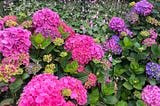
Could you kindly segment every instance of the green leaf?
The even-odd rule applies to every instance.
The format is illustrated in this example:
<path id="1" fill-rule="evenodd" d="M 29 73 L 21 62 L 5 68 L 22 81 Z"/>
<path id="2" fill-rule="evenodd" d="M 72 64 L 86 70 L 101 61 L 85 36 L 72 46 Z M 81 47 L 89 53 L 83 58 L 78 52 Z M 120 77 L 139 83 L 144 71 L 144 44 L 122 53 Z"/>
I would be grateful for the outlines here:
<path id="1" fill-rule="evenodd" d="M 78 62 L 76 61 L 72 61 L 72 63 L 67 64 L 64 70 L 64 72 L 74 73 L 78 68 Z"/>
<path id="2" fill-rule="evenodd" d="M 22 76 L 22 80 L 24 80 L 30 77 L 31 76 L 27 73 L 24 73 Z"/>
<path id="3" fill-rule="evenodd" d="M 40 48 L 43 49 L 44 49 L 48 46 L 50 45 L 51 41 L 51 37 L 49 35 L 49 37 L 44 39 L 44 40 L 41 44 Z"/>
<path id="4" fill-rule="evenodd" d="M 88 96 L 88 100 L 89 104 L 95 104 L 99 99 L 99 92 L 97 87 L 96 89 L 92 90 L 92 91 Z"/>
<path id="5" fill-rule="evenodd" d="M 123 101 L 119 101 L 115 106 L 128 106 L 127 102 L 122 100 Z"/>
<path id="6" fill-rule="evenodd" d="M 156 80 L 154 79 L 149 78 L 148 80 L 151 85 L 156 85 Z"/>
<path id="7" fill-rule="evenodd" d="M 115 92 L 114 87 L 114 83 L 112 82 L 108 83 L 107 84 L 105 83 L 102 84 L 102 93 L 105 95 L 110 95 L 114 93 Z"/>
<path id="8" fill-rule="evenodd" d="M 122 74 L 127 70 L 125 69 L 119 69 L 115 68 L 116 66 L 114 68 L 114 75 L 117 76 Z"/>
<path id="9" fill-rule="evenodd" d="M 159 49 L 158 45 L 152 45 L 151 48 L 151 50 L 154 56 L 156 57 L 160 56 L 160 47 Z"/>
<path id="10" fill-rule="evenodd" d="M 41 35 L 43 34 L 39 34 L 35 36 L 31 36 L 34 37 L 35 42 L 39 44 L 41 44 L 44 40 L 43 36 Z"/>
<path id="11" fill-rule="evenodd" d="M 137 100 L 136 105 L 137 106 L 148 106 L 141 100 Z"/>
<path id="12" fill-rule="evenodd" d="M 103 99 L 104 103 L 108 104 L 112 104 L 112 105 L 117 103 L 118 101 L 118 99 L 114 96 L 105 96 Z"/>
<path id="13" fill-rule="evenodd" d="M 127 81 L 124 83 L 123 84 L 123 85 L 126 89 L 131 90 L 133 89 L 132 85 Z"/>
<path id="14" fill-rule="evenodd" d="M 139 68 L 139 64 L 137 62 L 133 61 L 130 63 L 130 68 L 134 70 L 137 70 Z"/>
<path id="15" fill-rule="evenodd" d="M 130 38 L 128 37 L 124 37 L 123 42 L 125 47 L 129 48 L 133 46 L 133 44 Z"/>
<path id="16" fill-rule="evenodd" d="M 22 79 L 21 78 L 17 78 L 13 83 L 9 84 L 9 89 L 10 89 L 12 93 L 16 93 L 20 88 L 23 83 Z"/>

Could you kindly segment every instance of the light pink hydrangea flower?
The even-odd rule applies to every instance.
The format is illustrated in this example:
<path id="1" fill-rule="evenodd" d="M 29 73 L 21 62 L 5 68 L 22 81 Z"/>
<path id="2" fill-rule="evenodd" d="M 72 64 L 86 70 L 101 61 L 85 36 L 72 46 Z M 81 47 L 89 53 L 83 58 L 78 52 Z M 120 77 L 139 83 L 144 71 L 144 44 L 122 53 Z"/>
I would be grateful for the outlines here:
<path id="1" fill-rule="evenodd" d="M 9 16 L 5 16 L 4 15 L 3 20 L 6 22 L 10 20 L 11 21 L 15 21 L 16 23 L 17 17 L 14 15 L 7 15 Z"/>
<path id="2" fill-rule="evenodd" d="M 71 97 L 70 95 L 71 99 L 75 99 L 79 105 L 83 105 L 87 103 L 87 91 L 82 84 L 82 82 L 76 79 L 69 76 L 68 76 L 61 78 L 60 81 L 62 84 L 63 85 L 63 89 L 67 89 L 66 88 L 71 90 Z"/>
<path id="3" fill-rule="evenodd" d="M 2 52 L 2 55 L 5 57 L 7 57 L 13 54 L 27 54 L 29 51 L 29 49 L 31 45 L 30 36 L 31 36 L 31 32 L 22 28 L 18 27 L 20 28 L 16 27 L 11 27 L 13 28 L 6 28 L 5 30 L 1 31 L 0 32 L 0 52 Z"/>
<path id="4" fill-rule="evenodd" d="M 96 84 L 97 78 L 95 74 L 90 73 L 88 76 L 87 82 L 86 80 L 84 87 L 85 86 L 86 89 L 88 89 L 92 87 L 92 86 L 96 86 Z"/>
<path id="5" fill-rule="evenodd" d="M 147 104 L 149 105 L 147 106 L 160 106 L 160 88 L 158 86 L 152 85 L 147 85 L 144 89 L 143 87 L 142 94 L 142 100 Z"/>
<path id="6" fill-rule="evenodd" d="M 143 44 L 148 47 L 152 46 L 153 44 L 157 44 L 156 40 L 151 38 L 146 38 L 146 39 L 142 41 L 142 45 Z"/>

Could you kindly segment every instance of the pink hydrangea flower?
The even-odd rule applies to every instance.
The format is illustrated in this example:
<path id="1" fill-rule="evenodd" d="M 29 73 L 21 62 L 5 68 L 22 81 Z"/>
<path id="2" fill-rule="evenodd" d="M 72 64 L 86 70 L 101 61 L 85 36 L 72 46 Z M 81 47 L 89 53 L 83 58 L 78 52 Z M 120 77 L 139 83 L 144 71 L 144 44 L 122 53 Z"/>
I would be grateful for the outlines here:
<path id="1" fill-rule="evenodd" d="M 6 28 L 5 30 L 1 31 L 0 32 L 0 52 L 2 52 L 3 56 L 6 57 L 7 57 L 13 54 L 27 54 L 31 45 L 30 36 L 31 36 L 31 32 L 27 30 L 22 29 L 24 28 L 13 27 L 11 28 Z"/>
<path id="2" fill-rule="evenodd" d="M 24 87 L 23 92 L 21 95 L 20 100 L 18 106 L 67 106 L 63 104 L 67 104 L 66 103 L 62 95 L 61 96 L 62 84 L 58 79 L 58 77 L 54 76 L 51 74 L 41 74 L 39 75 L 38 75 L 33 78 L 32 79 L 28 84 Z"/>
<path id="3" fill-rule="evenodd" d="M 72 58 L 73 60 L 77 60 L 79 64 L 83 65 L 86 64 L 91 60 L 92 60 L 91 52 L 88 48 L 80 47 L 82 48 L 77 48 L 73 49 L 72 54 Z"/>
<path id="4" fill-rule="evenodd" d="M 76 71 L 80 72 L 84 71 L 84 65 L 79 65 L 78 70 Z"/>
<path id="5" fill-rule="evenodd" d="M 61 84 L 62 82 L 63 87 L 61 88 L 65 89 L 66 89 L 66 88 L 71 90 L 71 94 L 70 98 L 73 99 L 75 99 L 79 105 L 83 105 L 87 103 L 87 91 L 82 84 L 82 82 L 76 79 L 69 76 L 67 76 L 60 79 Z"/>
<path id="6" fill-rule="evenodd" d="M 142 94 L 142 100 L 149 106 L 160 106 L 160 88 L 158 86 L 152 85 L 147 85 L 144 89 L 143 87 Z"/>
<path id="7" fill-rule="evenodd" d="M 2 64 L 12 64 L 17 67 L 21 66 L 22 65 L 28 66 L 29 65 L 29 61 L 30 57 L 28 52 L 27 54 L 13 54 L 8 57 L 3 58 L 2 60 Z"/>
<path id="8" fill-rule="evenodd" d="M 46 8 L 45 9 L 39 10 L 34 13 L 33 18 L 32 17 L 34 27 L 41 27 L 45 25 L 47 25 L 55 27 L 59 26 L 60 21 L 61 21 L 58 14 L 50 9 Z"/>
<path id="9" fill-rule="evenodd" d="M 87 48 L 92 46 L 94 43 L 94 39 L 90 36 L 77 34 L 74 36 L 70 36 L 65 42 L 65 49 L 69 51 L 71 51 L 76 48 L 83 47 Z"/>
<path id="10" fill-rule="evenodd" d="M 146 39 L 142 41 L 142 44 L 148 47 L 152 46 L 153 44 L 157 44 L 156 40 L 151 38 L 146 38 Z"/>
<path id="11" fill-rule="evenodd" d="M 110 21 L 109 22 L 109 28 L 113 30 L 114 31 L 118 31 L 119 32 L 123 31 L 124 27 L 125 29 L 125 24 L 124 20 L 118 17 L 112 17 Z"/>
<path id="12" fill-rule="evenodd" d="M 4 29 L 4 22 L 1 18 L 0 21 L 0 30 Z"/>
<path id="13" fill-rule="evenodd" d="M 87 82 L 86 80 L 84 87 L 85 86 L 86 89 L 88 89 L 92 87 L 92 86 L 96 86 L 96 84 L 97 78 L 95 74 L 90 73 L 88 76 Z"/>
<path id="14" fill-rule="evenodd" d="M 14 15 L 7 15 L 9 16 L 4 16 L 3 19 L 6 23 L 8 20 L 15 21 L 16 23 L 17 17 Z"/>
<path id="15" fill-rule="evenodd" d="M 152 28 L 149 30 L 150 36 L 152 39 L 156 39 L 158 37 L 158 33 L 155 32 L 155 29 Z"/>
<path id="16" fill-rule="evenodd" d="M 92 45 L 89 49 L 91 53 L 93 59 L 94 58 L 100 60 L 101 60 L 104 55 L 104 53 L 103 48 L 99 45 L 95 43 L 94 42 L 93 47 Z"/>

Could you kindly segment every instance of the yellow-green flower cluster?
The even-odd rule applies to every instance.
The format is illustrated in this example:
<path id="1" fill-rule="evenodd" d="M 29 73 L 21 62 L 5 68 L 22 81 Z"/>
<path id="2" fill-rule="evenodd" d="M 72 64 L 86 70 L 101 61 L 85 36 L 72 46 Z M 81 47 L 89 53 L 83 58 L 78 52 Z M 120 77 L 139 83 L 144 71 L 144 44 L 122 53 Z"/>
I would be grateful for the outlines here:
<path id="1" fill-rule="evenodd" d="M 8 20 L 7 19 L 6 24 L 7 27 L 18 26 L 18 23 L 16 21 Z"/>
<path id="2" fill-rule="evenodd" d="M 55 66 L 56 68 L 55 64 L 51 63 L 52 64 L 47 64 L 45 68 L 44 73 L 49 73 L 53 74 L 54 72 Z"/>
<path id="3" fill-rule="evenodd" d="M 21 24 L 24 28 L 28 28 L 32 27 L 32 21 L 28 20 L 26 21 L 25 21 Z"/>
<path id="4" fill-rule="evenodd" d="M 52 61 L 52 55 L 50 54 L 46 55 L 43 56 L 43 61 L 48 63 Z"/>
<path id="5" fill-rule="evenodd" d="M 65 57 L 69 54 L 66 52 L 61 52 L 60 55 L 61 57 Z"/>
<path id="6" fill-rule="evenodd" d="M 151 24 L 156 26 L 160 26 L 160 21 L 156 20 L 158 19 L 153 18 L 150 16 L 149 15 L 146 19 L 147 22 Z"/>
<path id="7" fill-rule="evenodd" d="M 91 60 L 96 64 L 100 63 L 100 61 L 99 60 L 94 58 L 94 59 Z"/>
<path id="8" fill-rule="evenodd" d="M 0 82 L 3 81 L 7 83 L 12 77 L 13 76 L 18 75 L 23 73 L 23 70 L 20 68 L 15 67 L 15 66 L 10 64 L 6 65 L 2 64 L 4 65 L 0 65 Z"/>
<path id="9" fill-rule="evenodd" d="M 133 7 L 136 3 L 135 2 L 131 2 L 130 4 L 129 2 L 129 6 Z"/>
<path id="10" fill-rule="evenodd" d="M 147 37 L 151 34 L 147 31 L 142 31 L 141 30 L 140 35 L 144 37 Z"/>
<path id="11" fill-rule="evenodd" d="M 69 89 L 66 88 L 62 90 L 62 95 L 65 96 L 69 97 L 71 94 L 73 92 Z"/>
<path id="12" fill-rule="evenodd" d="M 61 38 L 56 38 L 53 43 L 54 43 L 55 46 L 60 46 L 64 44 L 64 40 Z"/>

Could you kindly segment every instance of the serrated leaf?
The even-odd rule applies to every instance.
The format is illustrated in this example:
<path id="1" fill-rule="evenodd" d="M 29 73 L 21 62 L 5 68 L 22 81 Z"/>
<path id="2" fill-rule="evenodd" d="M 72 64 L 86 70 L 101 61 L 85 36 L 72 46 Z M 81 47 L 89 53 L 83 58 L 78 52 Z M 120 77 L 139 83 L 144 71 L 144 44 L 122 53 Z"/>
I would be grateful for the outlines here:
<path id="1" fill-rule="evenodd" d="M 31 76 L 27 73 L 24 73 L 22 76 L 23 81 L 24 80 L 30 77 Z"/>
<path id="2" fill-rule="evenodd" d="M 128 106 L 128 103 L 127 102 L 122 100 L 123 101 L 119 101 L 115 106 Z"/>
<path id="3" fill-rule="evenodd" d="M 67 64 L 64 70 L 64 72 L 74 73 L 78 68 L 78 62 L 76 61 L 72 61 L 72 63 Z"/>
<path id="4" fill-rule="evenodd" d="M 97 87 L 96 89 L 92 90 L 92 91 L 88 96 L 88 100 L 89 104 L 95 104 L 99 99 L 99 92 Z"/>
<path id="5" fill-rule="evenodd" d="M 9 84 L 9 89 L 10 89 L 12 93 L 14 93 L 20 89 L 20 88 L 23 83 L 22 79 L 21 78 L 17 78 L 13 83 Z"/>
<path id="6" fill-rule="evenodd" d="M 124 83 L 123 84 L 123 85 L 126 89 L 131 90 L 133 89 L 132 85 L 127 81 Z"/>
<path id="7" fill-rule="evenodd" d="M 102 93 L 105 95 L 110 95 L 114 93 L 115 92 L 114 87 L 115 86 L 113 82 L 108 83 L 106 84 L 107 83 L 102 84 L 101 90 L 102 88 Z"/>

